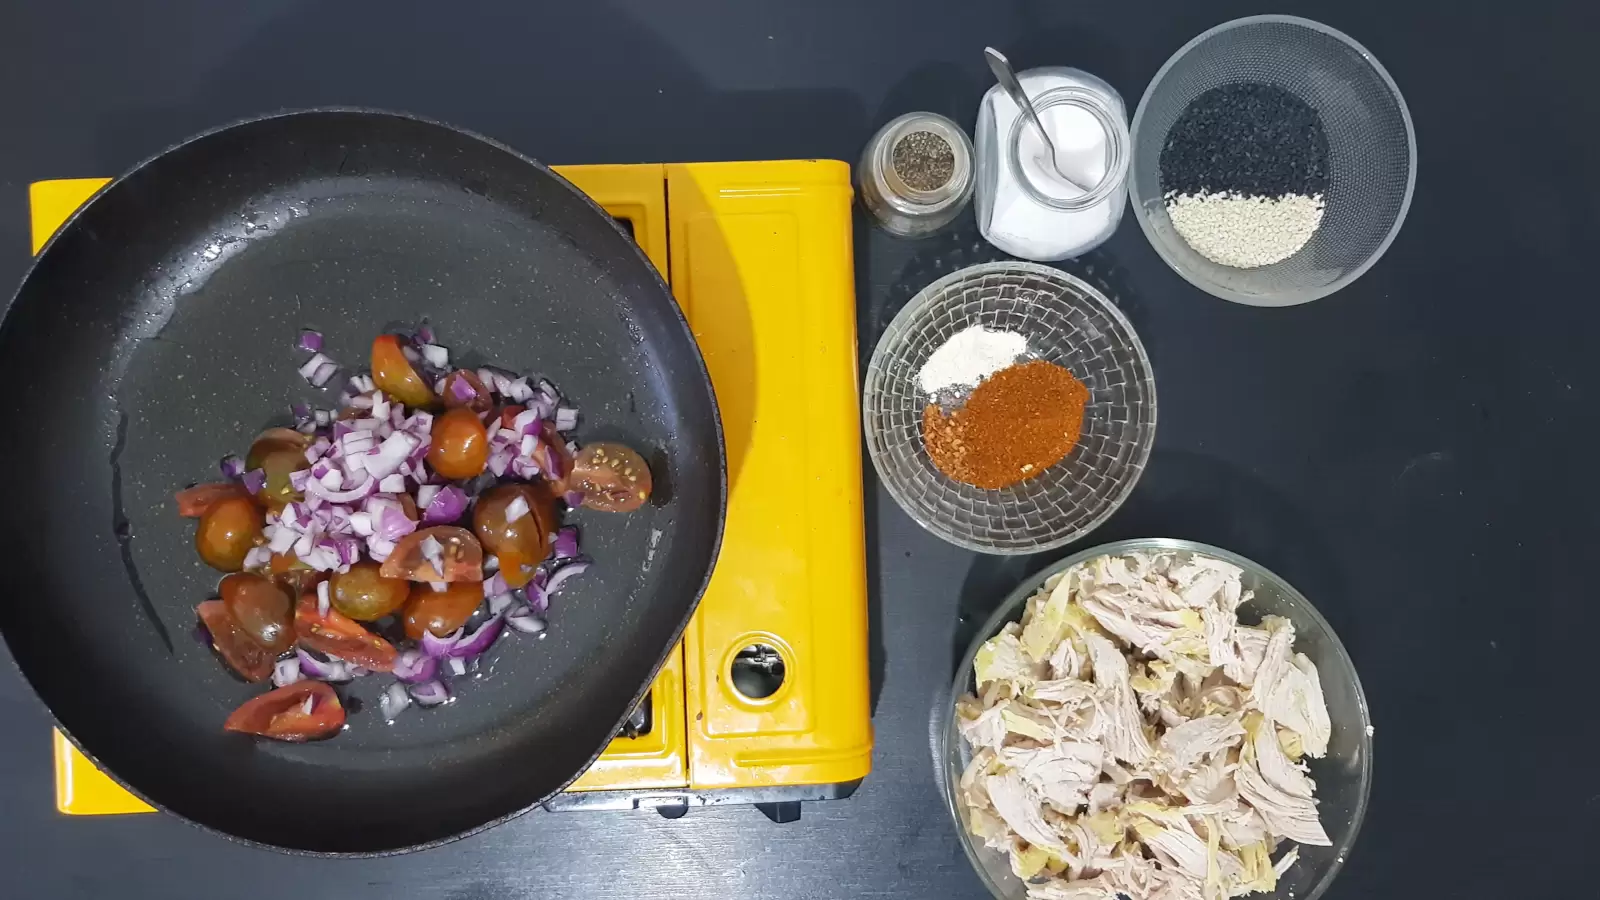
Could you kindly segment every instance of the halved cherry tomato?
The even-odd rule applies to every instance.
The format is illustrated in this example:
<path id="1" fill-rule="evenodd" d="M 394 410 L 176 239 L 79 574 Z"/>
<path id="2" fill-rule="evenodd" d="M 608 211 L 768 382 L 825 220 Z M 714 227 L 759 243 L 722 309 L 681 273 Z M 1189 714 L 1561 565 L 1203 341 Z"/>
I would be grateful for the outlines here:
<path id="1" fill-rule="evenodd" d="M 406 635 L 413 640 L 420 640 L 425 630 L 431 631 L 435 636 L 444 637 L 451 634 L 463 625 L 483 603 L 484 597 L 481 585 L 471 582 L 456 582 L 448 585 L 444 591 L 436 591 L 430 584 L 418 583 L 413 586 L 404 612 L 404 626 Z"/>
<path id="2" fill-rule="evenodd" d="M 223 578 L 219 588 L 219 594 L 228 611 L 246 635 L 263 648 L 276 655 L 289 649 L 294 640 L 292 609 L 294 602 L 283 586 L 264 576 L 252 573 L 234 573 Z"/>
<path id="3" fill-rule="evenodd" d="M 295 631 L 297 639 L 307 647 L 374 671 L 391 672 L 398 652 L 392 644 L 368 631 L 358 622 L 331 608 L 326 614 L 318 613 L 316 596 L 306 595 L 297 604 L 295 616 Z"/>
<path id="4" fill-rule="evenodd" d="M 224 729 L 285 741 L 299 742 L 330 737 L 343 728 L 347 714 L 333 689 L 323 682 L 306 680 L 278 688 L 248 701 L 232 713 L 224 723 Z"/>
<path id="5" fill-rule="evenodd" d="M 267 650 L 252 639 L 228 610 L 223 600 L 207 600 L 197 605 L 197 614 L 209 633 L 212 645 L 231 669 L 250 682 L 263 682 L 272 674 L 277 653 Z"/>
<path id="6" fill-rule="evenodd" d="M 433 404 L 435 399 L 432 392 L 404 354 L 400 338 L 391 334 L 384 334 L 374 339 L 371 350 L 371 366 L 374 383 L 378 389 L 411 407 L 425 407 Z"/>
<path id="7" fill-rule="evenodd" d="M 433 471 L 447 479 L 457 480 L 473 478 L 484 471 L 489 455 L 487 432 L 477 414 L 467 407 L 457 407 L 435 418 L 431 431 L 431 443 L 425 459 Z"/>
<path id="8" fill-rule="evenodd" d="M 200 484 L 180 491 L 175 495 L 178 504 L 180 516 L 190 518 L 199 518 L 219 501 L 236 497 L 249 497 L 248 491 L 239 482 L 224 482 Z"/>
<path id="9" fill-rule="evenodd" d="M 635 451 L 624 445 L 612 443 L 596 443 L 584 447 L 574 458 L 572 471 L 566 482 L 568 489 L 583 493 L 583 507 L 606 512 L 628 512 L 639 508 L 648 498 L 653 486 L 651 473 L 644 459 Z"/>
<path id="10" fill-rule="evenodd" d="M 474 372 L 464 369 L 453 372 L 447 376 L 441 387 L 440 395 L 446 407 L 451 408 L 465 407 L 480 415 L 491 411 L 494 402 L 491 393 Z M 466 400 L 461 396 L 467 395 Z"/>
<path id="11" fill-rule="evenodd" d="M 290 479 L 292 473 L 310 467 L 304 453 L 311 440 L 308 436 L 287 428 L 271 428 L 262 433 L 251 446 L 245 464 L 247 470 L 262 469 L 265 475 L 265 484 L 256 499 L 270 509 L 280 509 L 289 503 L 303 499 L 303 493 L 293 489 Z"/>
<path id="12" fill-rule="evenodd" d="M 481 494 L 473 509 L 473 527 L 485 549 L 498 557 L 502 575 L 512 588 L 524 587 L 531 578 L 538 564 L 549 555 L 552 532 L 557 528 L 553 499 L 542 481 L 539 487 L 521 483 L 508 483 L 497 486 Z M 519 498 L 529 509 L 514 521 L 508 520 L 507 509 Z"/>
<path id="13" fill-rule="evenodd" d="M 347 571 L 334 574 L 330 580 L 331 603 L 334 608 L 350 618 L 362 621 L 372 621 L 382 618 L 405 604 L 411 588 L 411 583 L 403 579 L 381 577 L 378 563 L 370 561 L 361 561 L 351 565 Z"/>
<path id="14" fill-rule="evenodd" d="M 236 496 L 218 500 L 201 516 L 194 541 L 201 559 L 214 568 L 227 572 L 235 572 L 242 569 L 245 557 L 262 535 L 264 524 L 263 512 L 249 496 Z"/>
<path id="15" fill-rule="evenodd" d="M 275 582 L 284 587 L 293 598 L 315 591 L 316 585 L 328 578 L 329 573 L 312 569 L 292 553 L 275 554 L 271 556 L 267 571 Z"/>
<path id="16" fill-rule="evenodd" d="M 466 529 L 454 526 L 434 526 L 416 531 L 402 539 L 381 566 L 380 573 L 385 577 L 430 582 L 482 582 L 483 550 L 477 539 Z M 443 572 L 423 554 L 423 543 L 430 537 L 439 544 Z"/>

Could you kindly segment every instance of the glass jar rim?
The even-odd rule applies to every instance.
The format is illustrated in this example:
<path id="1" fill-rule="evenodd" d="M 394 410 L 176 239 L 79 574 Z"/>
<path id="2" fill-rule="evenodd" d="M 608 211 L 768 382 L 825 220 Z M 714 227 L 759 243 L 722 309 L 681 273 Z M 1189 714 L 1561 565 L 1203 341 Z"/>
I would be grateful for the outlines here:
<path id="1" fill-rule="evenodd" d="M 1128 150 L 1131 139 L 1128 126 L 1097 91 L 1076 85 L 1065 85 L 1047 90 L 1031 99 L 1037 112 L 1061 106 L 1070 106 L 1082 109 L 1092 115 L 1102 127 L 1106 137 L 1107 164 L 1105 174 L 1091 190 L 1076 197 L 1068 198 L 1052 196 L 1039 189 L 1023 170 L 1020 159 L 1020 141 L 1024 129 L 1033 127 L 1020 111 L 1011 124 L 1005 163 L 1025 193 L 1033 200 L 1048 207 L 1064 210 L 1081 210 L 1097 204 L 1121 189 L 1129 168 L 1130 158 Z"/>
<path id="2" fill-rule="evenodd" d="M 946 117 L 931 112 L 915 112 L 902 115 L 885 125 L 874 139 L 873 162 L 868 173 L 889 205 L 905 215 L 929 215 L 938 213 L 954 204 L 963 203 L 970 194 L 973 179 L 972 150 L 970 140 L 958 125 Z M 922 191 L 905 184 L 893 166 L 892 152 L 900 140 L 917 131 L 930 131 L 949 144 L 953 157 L 952 173 L 947 181 L 931 191 Z"/>

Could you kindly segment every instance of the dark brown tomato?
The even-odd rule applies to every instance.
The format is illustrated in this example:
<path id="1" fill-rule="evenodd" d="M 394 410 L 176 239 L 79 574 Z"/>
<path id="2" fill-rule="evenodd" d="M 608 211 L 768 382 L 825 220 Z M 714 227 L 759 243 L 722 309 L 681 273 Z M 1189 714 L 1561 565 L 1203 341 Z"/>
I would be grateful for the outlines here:
<path id="1" fill-rule="evenodd" d="M 209 634 L 211 644 L 231 669 L 249 682 L 262 682 L 271 676 L 277 654 L 258 644 L 245 633 L 244 629 L 228 610 L 224 600 L 207 600 L 197 605 L 197 614 Z"/>
<path id="2" fill-rule="evenodd" d="M 430 584 L 418 583 L 413 586 L 404 613 L 404 627 L 406 635 L 413 640 L 420 640 L 425 630 L 430 631 L 436 636 L 445 637 L 462 627 L 485 600 L 481 584 L 469 582 L 449 583 L 443 591 L 435 590 Z"/>
<path id="3" fill-rule="evenodd" d="M 499 558 L 503 575 L 512 587 L 522 587 L 532 575 L 532 569 L 549 555 L 551 537 L 557 526 L 553 500 L 547 488 L 523 483 L 508 483 L 494 487 L 480 495 L 473 509 L 473 527 L 484 547 Z M 520 509 L 524 505 L 527 509 L 514 519 L 510 515 L 514 507 Z"/>
<path id="4" fill-rule="evenodd" d="M 480 415 L 488 412 L 493 408 L 494 400 L 489 390 L 473 371 L 463 369 L 454 371 L 445 378 L 440 395 L 447 408 L 466 408 Z"/>
<path id="5" fill-rule="evenodd" d="M 271 557 L 267 571 L 275 582 L 289 592 L 291 597 L 298 597 L 307 593 L 314 593 L 316 585 L 328 578 L 328 573 L 311 568 L 292 553 L 279 554 L 275 553 Z"/>
<path id="6" fill-rule="evenodd" d="M 411 584 L 403 579 L 382 577 L 378 563 L 362 561 L 353 564 L 346 572 L 334 574 L 330 580 L 330 597 L 332 606 L 341 613 L 359 621 L 375 621 L 399 609 L 407 600 Z"/>
<path id="7" fill-rule="evenodd" d="M 248 491 L 237 481 L 201 484 L 179 491 L 175 496 L 181 517 L 198 518 L 202 516 L 213 506 L 221 501 L 238 497 L 249 497 Z"/>
<path id="8" fill-rule="evenodd" d="M 387 334 L 375 337 L 371 350 L 371 367 L 374 383 L 379 390 L 410 407 L 426 407 L 432 405 L 435 399 L 432 392 L 404 354 L 403 346 L 398 336 Z"/>
<path id="9" fill-rule="evenodd" d="M 380 572 L 384 577 L 429 582 L 481 582 L 483 578 L 483 548 L 470 530 L 454 526 L 433 526 L 424 528 L 402 538 L 380 568 Z M 424 545 L 430 538 L 439 545 L 439 561 L 443 568 L 442 572 L 424 552 Z"/>
<path id="10" fill-rule="evenodd" d="M 195 543 L 200 557 L 209 565 L 224 572 L 236 572 L 242 569 L 245 557 L 261 536 L 264 528 L 264 517 L 260 508 L 249 497 L 231 497 L 213 504 L 200 519 L 196 532 Z"/>
<path id="11" fill-rule="evenodd" d="M 248 637 L 273 654 L 280 654 L 289 649 L 294 640 L 293 619 L 293 601 L 282 585 L 262 575 L 251 573 L 235 573 L 224 577 L 219 587 L 219 594 L 229 613 Z"/>
<path id="12" fill-rule="evenodd" d="M 431 469 L 444 478 L 455 480 L 474 478 L 485 470 L 489 454 L 487 432 L 477 414 L 468 408 L 458 407 L 438 416 L 432 424 L 431 443 L 426 460 Z"/>
<path id="13" fill-rule="evenodd" d="M 292 429 L 280 428 L 267 429 L 253 442 L 245 461 L 246 471 L 262 469 L 266 477 L 265 485 L 257 497 L 259 502 L 271 509 L 280 509 L 289 503 L 303 499 L 303 494 L 293 490 L 289 480 L 292 473 L 310 467 L 304 455 L 311 438 Z"/>
<path id="14" fill-rule="evenodd" d="M 653 486 L 651 473 L 644 459 L 635 451 L 624 445 L 612 443 L 596 443 L 584 447 L 574 456 L 573 469 L 567 481 L 567 489 L 583 494 L 583 507 L 606 512 L 628 512 L 639 508 L 648 500 Z"/>

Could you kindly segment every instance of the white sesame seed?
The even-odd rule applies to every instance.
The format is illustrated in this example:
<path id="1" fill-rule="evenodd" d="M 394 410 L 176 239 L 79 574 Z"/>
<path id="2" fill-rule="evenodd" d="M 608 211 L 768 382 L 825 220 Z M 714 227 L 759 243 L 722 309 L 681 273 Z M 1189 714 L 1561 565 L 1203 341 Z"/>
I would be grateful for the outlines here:
<path id="1" fill-rule="evenodd" d="M 1324 197 L 1291 194 L 1280 197 L 1251 197 L 1225 192 L 1214 194 L 1171 194 L 1166 197 L 1167 212 L 1175 230 L 1198 253 L 1217 264 L 1246 269 L 1270 265 L 1288 258 L 1305 246 L 1320 224 L 1324 213 Z"/>

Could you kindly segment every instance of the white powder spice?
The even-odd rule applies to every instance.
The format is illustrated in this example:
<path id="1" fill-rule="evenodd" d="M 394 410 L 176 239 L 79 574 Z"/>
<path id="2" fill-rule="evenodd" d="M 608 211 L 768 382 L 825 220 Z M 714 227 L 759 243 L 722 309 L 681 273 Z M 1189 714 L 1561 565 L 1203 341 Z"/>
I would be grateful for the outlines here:
<path id="1" fill-rule="evenodd" d="M 973 325 L 954 335 L 932 353 L 917 375 L 918 384 L 925 395 L 931 396 L 943 391 L 974 386 L 990 375 L 1008 366 L 1028 351 L 1025 335 L 1003 330 L 989 330 L 980 325 Z"/>
<path id="2" fill-rule="evenodd" d="M 1173 227 L 1189 246 L 1206 258 L 1220 265 L 1246 269 L 1270 265 L 1291 257 L 1307 244 L 1319 226 L 1324 214 L 1324 197 L 1293 194 L 1277 197 L 1247 196 L 1225 193 L 1168 195 L 1165 204 Z"/>

